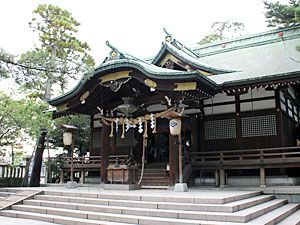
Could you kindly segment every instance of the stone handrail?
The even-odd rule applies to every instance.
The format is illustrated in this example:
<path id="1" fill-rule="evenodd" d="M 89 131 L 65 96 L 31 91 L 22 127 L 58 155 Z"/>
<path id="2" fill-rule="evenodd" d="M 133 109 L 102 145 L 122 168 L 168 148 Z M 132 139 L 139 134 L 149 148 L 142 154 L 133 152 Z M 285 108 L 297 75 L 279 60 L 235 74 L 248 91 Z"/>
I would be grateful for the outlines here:
<path id="1" fill-rule="evenodd" d="M 9 178 L 23 178 L 25 176 L 25 172 L 26 166 L 21 165 L 21 166 L 2 165 L 0 165 L 0 166 L 0 179 Z"/>

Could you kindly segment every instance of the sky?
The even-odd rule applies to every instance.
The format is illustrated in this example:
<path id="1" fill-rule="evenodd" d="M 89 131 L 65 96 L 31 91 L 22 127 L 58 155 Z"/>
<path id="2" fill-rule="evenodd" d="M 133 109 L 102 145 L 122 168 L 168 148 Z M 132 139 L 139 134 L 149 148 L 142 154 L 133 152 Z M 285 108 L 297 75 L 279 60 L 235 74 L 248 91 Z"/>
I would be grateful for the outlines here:
<path id="1" fill-rule="evenodd" d="M 91 53 L 95 58 L 96 64 L 100 64 L 107 54 L 108 56 L 109 50 L 105 43 L 107 39 L 116 47 L 126 52 L 141 58 L 151 57 L 157 53 L 164 38 L 163 27 L 166 27 L 170 33 L 183 43 L 190 47 L 196 46 L 196 43 L 204 36 L 211 32 L 210 25 L 216 21 L 237 21 L 245 23 L 246 33 L 255 33 L 265 31 L 267 28 L 265 22 L 264 9 L 262 0 L 218 0 L 211 1 L 205 0 L 186 0 L 182 1 L 176 0 L 143 0 L 113 0 L 105 1 L 87 0 L 83 1 L 59 0 L 10 0 L 8 1 L 2 1 L 0 9 L 0 25 L 1 29 L 0 42 L 0 46 L 10 52 L 17 55 L 34 47 L 37 42 L 37 35 L 29 28 L 28 23 L 32 17 L 32 11 L 41 3 L 48 3 L 57 5 L 71 12 L 76 19 L 81 23 L 78 34 L 79 39 L 88 42 L 92 50 Z"/>
<path id="2" fill-rule="evenodd" d="M 211 27 L 212 23 L 218 21 L 237 21 L 245 24 L 245 34 L 262 32 L 268 30 L 265 21 L 263 0 L 166 0 L 105 0 L 107 1 L 87 0 L 83 1 L 77 0 L 10 0 L 0 2 L 0 47 L 13 54 L 18 55 L 32 49 L 38 42 L 37 32 L 35 33 L 29 28 L 28 23 L 33 16 L 32 12 L 39 4 L 44 3 L 57 5 L 71 12 L 74 18 L 81 23 L 77 36 L 81 41 L 85 41 L 91 46 L 91 55 L 95 58 L 96 66 L 100 64 L 109 53 L 110 50 L 105 43 L 108 39 L 112 45 L 123 51 L 140 58 L 146 58 L 151 57 L 157 54 L 165 37 L 163 30 L 164 27 L 179 41 L 189 47 L 195 47 L 197 42 L 206 35 L 212 32 Z M 7 89 L 7 85 L 5 81 L 0 82 L 0 89 Z M 288 0 L 282 0 L 283 3 Z"/>

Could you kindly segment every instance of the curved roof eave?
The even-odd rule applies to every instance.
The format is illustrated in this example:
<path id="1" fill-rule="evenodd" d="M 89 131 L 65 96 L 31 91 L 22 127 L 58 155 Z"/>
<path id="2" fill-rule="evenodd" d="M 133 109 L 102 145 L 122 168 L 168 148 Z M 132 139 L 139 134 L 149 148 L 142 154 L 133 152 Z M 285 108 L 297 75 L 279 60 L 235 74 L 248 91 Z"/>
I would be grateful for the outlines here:
<path id="1" fill-rule="evenodd" d="M 98 67 L 83 76 L 76 86 L 71 90 L 63 95 L 57 97 L 49 100 L 49 104 L 53 105 L 57 105 L 76 96 L 82 89 L 86 83 L 96 75 L 101 73 L 105 75 L 105 72 L 114 69 L 119 69 L 126 68 L 127 71 L 129 67 L 140 71 L 150 78 L 157 79 L 167 80 L 176 79 L 195 79 L 200 81 L 214 90 L 217 90 L 219 85 L 210 79 L 206 77 L 201 75 L 196 71 L 180 71 L 163 68 L 141 61 L 129 59 L 119 59 L 117 60 L 109 61 L 102 64 Z"/>
<path id="2" fill-rule="evenodd" d="M 266 75 L 262 77 L 258 77 L 248 78 L 243 79 L 234 81 L 226 81 L 221 84 L 219 84 L 221 88 L 230 87 L 231 87 L 239 85 L 246 85 L 257 84 L 265 82 L 278 82 L 282 80 L 295 79 L 300 80 L 300 71 L 292 71 L 288 72 L 274 74 Z"/>
<path id="3" fill-rule="evenodd" d="M 203 70 L 219 74 L 220 73 L 225 73 L 238 72 L 235 70 L 222 69 L 214 67 L 213 67 L 205 63 L 199 62 L 199 58 L 195 58 L 186 53 L 187 52 L 182 51 L 174 46 L 170 43 L 164 43 L 163 42 L 162 47 L 158 53 L 154 58 L 152 61 L 152 64 L 156 64 L 160 61 L 163 56 L 167 54 L 167 52 L 171 53 L 173 55 L 177 58 L 185 62 L 186 63 L 191 65 L 201 70 Z"/>

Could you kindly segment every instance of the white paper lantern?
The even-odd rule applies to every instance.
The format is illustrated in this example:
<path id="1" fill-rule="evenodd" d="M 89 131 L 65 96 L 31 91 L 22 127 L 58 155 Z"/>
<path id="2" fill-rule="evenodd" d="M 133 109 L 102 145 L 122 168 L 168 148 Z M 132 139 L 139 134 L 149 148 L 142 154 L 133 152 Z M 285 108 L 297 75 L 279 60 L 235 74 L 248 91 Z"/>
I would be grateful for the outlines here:
<path id="1" fill-rule="evenodd" d="M 179 135 L 181 131 L 181 119 L 179 118 L 172 118 L 169 122 L 169 126 L 171 135 L 176 136 L 174 135 Z"/>
<path id="2" fill-rule="evenodd" d="M 63 135 L 63 142 L 65 146 L 71 145 L 72 143 L 72 132 L 64 132 Z"/>

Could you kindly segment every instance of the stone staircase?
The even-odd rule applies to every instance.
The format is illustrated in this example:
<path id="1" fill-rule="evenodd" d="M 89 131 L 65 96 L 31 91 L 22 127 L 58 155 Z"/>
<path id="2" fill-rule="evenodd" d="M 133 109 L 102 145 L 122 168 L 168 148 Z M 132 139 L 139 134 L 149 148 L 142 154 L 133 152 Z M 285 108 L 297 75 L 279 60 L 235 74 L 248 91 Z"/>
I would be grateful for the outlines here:
<path id="1" fill-rule="evenodd" d="M 144 173 L 143 178 L 141 184 L 143 189 L 167 189 L 169 186 L 169 177 L 166 170 L 166 163 L 151 163 L 153 164 L 146 165 L 144 169 Z M 141 172 L 141 170 L 139 170 L 138 178 L 140 178 Z"/>
<path id="2" fill-rule="evenodd" d="M 114 193 L 110 192 L 104 193 L 90 193 L 50 191 L 44 191 L 44 193 L 37 194 L 32 198 L 23 200 L 23 204 L 12 205 L 12 209 L 0 211 L 0 216 L 5 216 L 39 220 L 44 221 L 61 224 L 101 224 L 105 225 L 112 224 L 120 224 L 183 225 L 191 224 L 222 225 L 239 225 L 243 224 L 252 225 L 269 225 L 273 224 L 288 225 L 293 225 L 300 224 L 300 212 L 298 204 L 287 204 L 287 200 L 280 199 L 276 199 L 271 195 L 264 195 L 260 192 L 245 192 L 227 196 L 219 197 L 208 193 L 201 196 L 195 192 L 191 192 L 179 194 L 167 192 L 155 192 L 142 195 L 140 192 Z"/>

